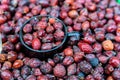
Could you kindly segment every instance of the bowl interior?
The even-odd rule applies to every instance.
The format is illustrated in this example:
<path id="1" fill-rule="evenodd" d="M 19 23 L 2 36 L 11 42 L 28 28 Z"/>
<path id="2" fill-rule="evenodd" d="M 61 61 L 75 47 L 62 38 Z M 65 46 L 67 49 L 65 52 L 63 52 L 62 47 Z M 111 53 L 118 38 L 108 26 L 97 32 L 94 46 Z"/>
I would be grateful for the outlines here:
<path id="1" fill-rule="evenodd" d="M 28 49 L 35 52 L 42 53 L 53 51 L 61 47 L 61 45 L 62 47 L 65 42 L 67 38 L 67 27 L 65 25 L 60 19 L 50 16 L 46 15 L 48 16 L 37 15 L 39 16 L 35 16 L 26 21 L 22 26 L 19 33 L 20 40 L 23 46 Z M 51 18 L 55 18 L 58 22 L 61 22 L 63 26 L 63 30 L 65 35 L 64 34 L 64 38 L 61 43 L 62 44 L 59 44 L 58 46 L 51 48 L 53 49 L 47 50 L 35 50 L 30 47 L 24 42 L 23 37 L 24 34 L 23 31 L 24 26 L 32 20 L 35 19 L 39 19 L 39 20 L 43 17 L 47 17 L 47 19 Z"/>

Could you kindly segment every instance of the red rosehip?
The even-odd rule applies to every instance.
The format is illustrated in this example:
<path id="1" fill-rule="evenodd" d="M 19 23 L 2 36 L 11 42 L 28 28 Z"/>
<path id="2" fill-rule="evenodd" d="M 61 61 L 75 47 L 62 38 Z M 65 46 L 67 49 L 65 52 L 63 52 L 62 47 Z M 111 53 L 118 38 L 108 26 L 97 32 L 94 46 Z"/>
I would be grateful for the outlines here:
<path id="1" fill-rule="evenodd" d="M 115 57 L 111 57 L 109 61 L 109 64 L 113 66 L 114 67 L 119 67 L 120 63 L 120 62 L 119 58 Z"/>
<path id="2" fill-rule="evenodd" d="M 64 54 L 67 56 L 73 56 L 73 50 L 71 48 L 67 48 L 65 49 L 64 50 Z"/>
<path id="3" fill-rule="evenodd" d="M 92 47 L 87 43 L 83 43 L 79 42 L 78 45 L 81 50 L 86 53 L 92 53 L 93 51 Z"/>
<path id="4" fill-rule="evenodd" d="M 59 64 L 58 64 L 54 67 L 53 71 L 54 75 L 58 77 L 62 77 L 65 76 L 66 72 L 65 67 L 63 65 Z"/>
<path id="5" fill-rule="evenodd" d="M 39 39 L 37 38 L 36 38 L 32 40 L 32 48 L 36 50 L 39 50 L 41 47 L 41 43 Z"/>

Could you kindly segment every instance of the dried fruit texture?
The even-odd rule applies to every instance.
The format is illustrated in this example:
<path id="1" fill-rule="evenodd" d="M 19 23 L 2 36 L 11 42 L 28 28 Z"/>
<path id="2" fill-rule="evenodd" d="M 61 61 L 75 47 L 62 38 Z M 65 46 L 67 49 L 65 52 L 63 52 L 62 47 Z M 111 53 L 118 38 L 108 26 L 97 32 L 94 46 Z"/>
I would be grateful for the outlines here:
<path id="1" fill-rule="evenodd" d="M 92 46 L 87 43 L 81 42 L 79 42 L 78 45 L 81 50 L 86 53 L 92 53 L 93 51 L 92 47 L 90 47 Z"/>
<path id="2" fill-rule="evenodd" d="M 6 59 L 6 54 L 0 54 L 0 63 L 4 62 L 7 58 Z"/>
<path id="3" fill-rule="evenodd" d="M 115 69 L 117 70 L 114 70 L 112 74 L 113 78 L 117 80 L 118 79 L 120 79 L 120 70 L 119 69 Z"/>
<path id="4" fill-rule="evenodd" d="M 39 39 L 37 38 L 36 38 L 32 40 L 32 48 L 36 50 L 39 50 L 41 46 L 41 43 Z"/>
<path id="5" fill-rule="evenodd" d="M 24 44 L 25 42 L 28 46 L 29 47 L 35 50 L 49 50 L 56 47 L 57 46 L 63 41 L 65 35 L 63 27 L 63 23 L 57 19 L 53 17 L 58 16 L 57 15 L 59 7 L 55 7 L 54 6 L 55 10 L 51 10 L 51 8 L 46 8 L 45 11 L 50 12 L 51 16 L 52 15 L 54 16 L 50 18 L 51 17 L 46 16 L 42 16 L 42 17 L 38 19 L 38 18 L 30 20 L 31 21 L 27 23 L 23 28 L 23 36 Z M 32 15 L 37 15 L 37 12 L 35 12 L 39 10 L 33 8 L 32 11 L 34 14 Z M 26 16 L 24 16 L 29 18 L 27 19 L 31 18 L 29 16 L 30 15 L 31 17 L 30 13 L 28 16 Z M 40 5 L 38 6 L 34 6 L 37 7 L 39 8 L 39 6 L 41 7 Z"/>
<path id="6" fill-rule="evenodd" d="M 52 66 L 48 63 L 43 63 L 40 67 L 41 71 L 45 74 L 51 73 L 52 70 Z"/>
<path id="7" fill-rule="evenodd" d="M 19 68 L 23 66 L 23 61 L 21 60 L 16 60 L 13 64 L 13 68 Z"/>
<path id="8" fill-rule="evenodd" d="M 2 39 L 2 48 L 3 50 L 1 55 L 0 53 L 0 80 L 120 80 L 120 5 L 117 4 L 116 0 L 0 0 L 0 31 Z M 22 31 L 23 33 L 23 37 L 24 43 L 34 50 L 43 50 L 43 51 L 52 49 L 62 43 L 66 35 L 64 27 L 66 27 L 68 32 L 72 32 L 77 31 L 81 33 L 79 43 L 74 35 L 68 38 L 67 44 L 64 44 L 59 51 L 55 51 L 56 54 L 54 54 L 48 53 L 51 57 L 41 60 L 41 58 L 34 58 L 37 57 L 34 53 L 30 58 L 26 53 L 30 53 L 25 51 L 24 52 L 24 48 L 21 43 L 19 39 L 19 32 L 24 23 L 32 17 L 38 15 L 50 15 L 50 17 L 45 17 L 34 18 L 25 25 Z M 66 26 L 64 26 L 61 22 L 62 21 Z M 57 20 L 58 17 L 61 21 Z"/>
<path id="9" fill-rule="evenodd" d="M 120 62 L 119 58 L 115 57 L 111 57 L 109 60 L 109 64 L 113 66 L 114 67 L 119 67 L 120 63 Z"/>
<path id="10" fill-rule="evenodd" d="M 32 58 L 28 61 L 28 65 L 33 68 L 35 68 L 41 65 L 41 61 L 37 58 Z"/>
<path id="11" fill-rule="evenodd" d="M 68 15 L 72 18 L 76 18 L 78 16 L 78 12 L 76 10 L 72 10 L 68 12 Z"/>
<path id="12" fill-rule="evenodd" d="M 102 47 L 103 45 L 104 50 L 113 50 L 114 46 L 114 45 L 111 40 L 106 40 L 102 42 Z"/>
<path id="13" fill-rule="evenodd" d="M 11 69 L 12 67 L 12 63 L 8 61 L 5 61 L 2 67 L 2 70 Z"/>
<path id="14" fill-rule="evenodd" d="M 86 61 L 81 61 L 78 65 L 81 71 L 87 74 L 91 72 L 92 70 L 92 66 L 90 65 L 91 64 Z"/>
<path id="15" fill-rule="evenodd" d="M 60 64 L 58 64 L 54 67 L 53 71 L 55 76 L 58 77 L 62 77 L 66 75 L 66 70 L 64 66 Z"/>
<path id="16" fill-rule="evenodd" d="M 7 57 L 8 61 L 12 62 L 16 60 L 17 58 L 17 53 L 14 51 L 10 51 L 9 53 L 8 51 Z"/>
<path id="17" fill-rule="evenodd" d="M 83 58 L 84 57 L 84 53 L 82 52 L 76 52 L 73 57 L 74 57 L 74 61 L 76 62 L 80 62 Z"/>
<path id="18" fill-rule="evenodd" d="M 76 69 L 76 64 L 74 64 L 76 63 L 72 64 L 69 66 L 68 66 L 67 70 L 67 74 L 68 76 L 73 75 L 75 74 L 77 70 Z"/>
<path id="19" fill-rule="evenodd" d="M 69 65 L 73 63 L 74 61 L 73 57 L 69 56 L 66 56 L 63 61 L 64 66 L 65 65 Z"/>
<path id="20" fill-rule="evenodd" d="M 11 72 L 8 70 L 2 70 L 1 73 L 1 78 L 4 80 L 13 80 L 13 76 Z"/>
<path id="21" fill-rule="evenodd" d="M 64 54 L 67 56 L 73 56 L 73 50 L 71 48 L 67 48 L 65 49 L 64 50 Z"/>

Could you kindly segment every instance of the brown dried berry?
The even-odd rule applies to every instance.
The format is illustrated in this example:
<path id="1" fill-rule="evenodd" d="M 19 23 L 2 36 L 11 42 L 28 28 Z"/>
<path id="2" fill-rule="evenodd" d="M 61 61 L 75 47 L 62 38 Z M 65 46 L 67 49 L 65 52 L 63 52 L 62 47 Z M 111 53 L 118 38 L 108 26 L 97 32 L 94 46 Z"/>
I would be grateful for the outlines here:
<path id="1" fill-rule="evenodd" d="M 114 46 L 111 40 L 106 40 L 102 42 L 102 47 L 103 45 L 104 50 L 113 50 Z"/>
<path id="2" fill-rule="evenodd" d="M 0 54 L 0 63 L 5 62 L 7 58 L 6 55 L 7 54 Z"/>
<path id="3" fill-rule="evenodd" d="M 7 57 L 8 61 L 12 62 L 16 60 L 17 58 L 17 53 L 15 51 L 12 51 L 8 52 L 8 53 Z"/>
<path id="4" fill-rule="evenodd" d="M 23 61 L 21 60 L 16 60 L 13 64 L 13 68 L 19 68 L 23 66 Z"/>

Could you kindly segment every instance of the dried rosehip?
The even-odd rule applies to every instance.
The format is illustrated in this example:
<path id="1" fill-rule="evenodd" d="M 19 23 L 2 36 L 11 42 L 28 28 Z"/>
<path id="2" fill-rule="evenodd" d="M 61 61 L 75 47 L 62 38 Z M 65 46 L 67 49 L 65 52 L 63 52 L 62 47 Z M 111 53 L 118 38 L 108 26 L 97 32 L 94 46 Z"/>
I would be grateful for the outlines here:
<path id="1" fill-rule="evenodd" d="M 54 39 L 53 35 L 51 34 L 47 34 L 49 35 L 45 35 L 42 40 L 43 43 L 48 43 L 53 41 Z"/>
<path id="2" fill-rule="evenodd" d="M 94 52 L 98 53 L 102 51 L 102 45 L 99 43 L 95 43 L 93 46 Z"/>
<path id="3" fill-rule="evenodd" d="M 78 45 L 81 50 L 86 53 L 92 53 L 93 51 L 92 47 L 87 43 L 83 43 L 79 42 Z"/>
<path id="4" fill-rule="evenodd" d="M 23 61 L 21 60 L 16 60 L 13 64 L 13 68 L 19 68 L 23 66 Z"/>
<path id="5" fill-rule="evenodd" d="M 0 15 L 0 24 L 3 24 L 7 19 L 7 17 L 3 15 Z"/>
<path id="6" fill-rule="evenodd" d="M 19 52 L 21 50 L 22 46 L 20 42 L 18 42 L 15 46 L 15 50 Z"/>
<path id="7" fill-rule="evenodd" d="M 53 26 L 49 26 L 46 28 L 46 32 L 49 33 L 53 33 L 54 31 L 54 27 Z"/>
<path id="8" fill-rule="evenodd" d="M 34 38 L 32 41 L 32 48 L 36 50 L 39 50 L 41 47 L 41 43 L 39 39 L 38 38 Z"/>
<path id="9" fill-rule="evenodd" d="M 115 36 L 115 40 L 116 42 L 120 42 L 120 36 Z"/>
<path id="10" fill-rule="evenodd" d="M 65 49 L 64 50 L 64 54 L 67 56 L 73 56 L 73 50 L 71 48 L 67 48 Z"/>
<path id="11" fill-rule="evenodd" d="M 68 16 L 67 12 L 63 11 L 60 12 L 60 16 L 63 20 L 64 19 Z"/>
<path id="12" fill-rule="evenodd" d="M 114 67 L 118 67 L 120 64 L 120 60 L 116 57 L 111 57 L 109 61 L 109 65 L 110 64 Z"/>
<path id="13" fill-rule="evenodd" d="M 48 62 L 51 66 L 55 66 L 55 62 L 51 59 L 49 57 Z"/>
<path id="14" fill-rule="evenodd" d="M 26 33 L 30 33 L 32 30 L 32 25 L 30 24 L 26 24 L 23 29 L 23 32 Z"/>
<path id="15" fill-rule="evenodd" d="M 35 58 L 31 58 L 28 62 L 28 65 L 33 68 L 35 68 L 41 65 L 41 61 L 39 59 Z"/>
<path id="16" fill-rule="evenodd" d="M 5 61 L 2 67 L 2 70 L 11 69 L 12 67 L 12 63 L 8 61 Z"/>
<path id="17" fill-rule="evenodd" d="M 17 57 L 19 58 L 17 59 L 23 59 L 25 57 L 24 53 L 20 52 Z"/>
<path id="18" fill-rule="evenodd" d="M 31 71 L 30 67 L 26 66 L 24 66 L 20 69 L 22 70 L 20 71 L 22 76 L 24 79 L 28 76 L 30 75 Z"/>
<path id="19" fill-rule="evenodd" d="M 78 16 L 78 12 L 76 10 L 72 10 L 68 12 L 69 17 L 72 18 L 76 18 Z"/>
<path id="20" fill-rule="evenodd" d="M 1 78 L 4 80 L 13 80 L 13 76 L 11 72 L 8 70 L 2 70 L 1 73 Z"/>
<path id="21" fill-rule="evenodd" d="M 58 64 L 54 67 L 53 72 L 56 77 L 61 77 L 65 76 L 66 72 L 65 67 L 63 65 L 59 64 Z"/>
<path id="22" fill-rule="evenodd" d="M 96 4 L 91 2 L 87 2 L 85 5 L 87 9 L 91 11 L 95 11 L 96 9 Z"/>
<path id="23" fill-rule="evenodd" d="M 45 21 L 42 21 L 38 22 L 36 26 L 38 27 L 38 30 L 43 29 L 45 29 L 47 26 L 47 22 Z"/>
<path id="24" fill-rule="evenodd" d="M 73 57 L 74 57 L 74 61 L 76 62 L 80 62 L 83 58 L 84 57 L 84 53 L 82 52 L 76 52 Z"/>
<path id="25" fill-rule="evenodd" d="M 112 74 L 113 78 L 116 79 L 120 79 L 120 70 L 119 69 L 115 69 Z"/>
<path id="26" fill-rule="evenodd" d="M 81 71 L 87 74 L 91 72 L 92 68 L 92 66 L 86 61 L 82 61 L 77 65 L 79 66 Z"/>
<path id="27" fill-rule="evenodd" d="M 52 49 L 52 43 L 43 43 L 41 47 L 42 50 L 48 50 Z"/>
<path id="28" fill-rule="evenodd" d="M 109 58 L 106 56 L 102 55 L 101 54 L 98 58 L 100 62 L 104 64 L 105 63 L 107 62 Z"/>
<path id="29" fill-rule="evenodd" d="M 74 23 L 73 29 L 76 31 L 80 31 L 81 29 L 81 24 L 80 23 L 76 23 L 75 25 Z"/>
<path id="30" fill-rule="evenodd" d="M 69 66 L 68 66 L 67 70 L 67 74 L 68 76 L 73 75 L 75 74 L 77 70 L 76 69 L 76 64 L 74 64 L 76 63 L 72 64 Z"/>
<path id="31" fill-rule="evenodd" d="M 62 29 L 63 27 L 62 23 L 60 22 L 55 22 L 53 25 L 53 27 L 57 30 L 58 29 Z"/>
<path id="32" fill-rule="evenodd" d="M 53 18 L 49 18 L 49 22 L 50 24 L 54 24 L 55 23 L 55 19 Z"/>
<path id="33" fill-rule="evenodd" d="M 33 72 L 33 73 L 35 76 L 39 76 L 43 74 L 42 73 L 39 68 L 35 68 Z"/>
<path id="34" fill-rule="evenodd" d="M 52 70 L 52 66 L 48 63 L 43 63 L 40 67 L 41 71 L 45 74 L 51 73 Z"/>
<path id="35" fill-rule="evenodd" d="M 90 27 L 90 25 L 88 21 L 86 21 L 82 23 L 82 29 L 83 31 L 87 31 Z"/>
<path id="36" fill-rule="evenodd" d="M 73 57 L 69 56 L 66 56 L 63 61 L 64 66 L 65 65 L 69 65 L 73 63 L 74 61 Z"/>
<path id="37" fill-rule="evenodd" d="M 8 52 L 8 53 L 7 57 L 8 61 L 12 62 L 16 60 L 17 58 L 17 53 L 15 51 L 12 51 Z"/>
<path id="38" fill-rule="evenodd" d="M 113 50 L 114 46 L 111 40 L 106 40 L 102 42 L 102 47 L 103 45 L 104 50 Z"/>
<path id="39" fill-rule="evenodd" d="M 105 66 L 105 72 L 106 74 L 110 74 L 114 71 L 114 67 L 113 66 L 108 64 L 109 65 Z"/>
<path id="40" fill-rule="evenodd" d="M 14 69 L 13 72 L 12 72 L 14 77 L 16 78 L 20 76 L 20 70 L 16 69 Z"/>
<path id="41" fill-rule="evenodd" d="M 7 58 L 6 55 L 7 54 L 0 54 L 0 63 L 5 62 Z"/>
<path id="42" fill-rule="evenodd" d="M 64 20 L 64 23 L 68 25 L 72 25 L 73 22 L 71 18 L 70 17 L 66 17 Z"/>
<path id="43" fill-rule="evenodd" d="M 24 42 L 28 45 L 31 46 L 32 44 L 33 36 L 30 34 L 25 34 L 23 37 Z"/>

